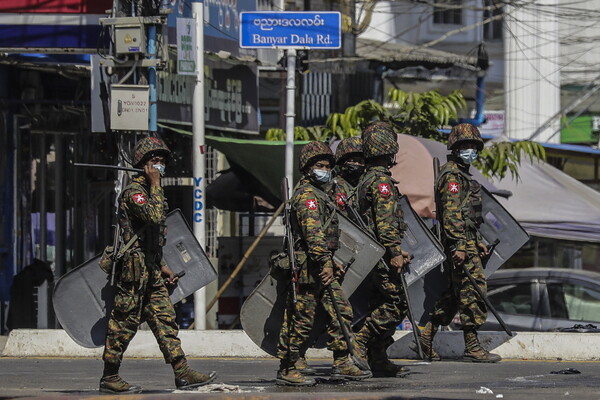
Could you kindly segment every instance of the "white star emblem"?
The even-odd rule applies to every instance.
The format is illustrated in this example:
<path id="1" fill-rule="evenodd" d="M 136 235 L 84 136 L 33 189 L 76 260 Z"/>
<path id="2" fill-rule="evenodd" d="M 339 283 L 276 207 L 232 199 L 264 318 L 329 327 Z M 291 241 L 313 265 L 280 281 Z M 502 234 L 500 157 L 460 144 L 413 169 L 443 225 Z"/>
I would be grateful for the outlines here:
<path id="1" fill-rule="evenodd" d="M 389 187 L 386 185 L 382 185 L 381 190 L 382 193 L 389 193 Z"/>
<path id="2" fill-rule="evenodd" d="M 316 200 L 312 199 L 306 201 L 306 206 L 311 210 L 313 210 L 317 209 L 317 204 Z"/>
<path id="3" fill-rule="evenodd" d="M 146 202 L 146 198 L 144 194 L 138 193 L 140 194 L 135 194 L 133 197 L 135 202 L 138 204 L 143 204 Z"/>
<path id="4" fill-rule="evenodd" d="M 459 191 L 459 187 L 457 183 L 455 182 L 451 182 L 449 185 L 449 191 L 453 193 L 458 193 Z"/>

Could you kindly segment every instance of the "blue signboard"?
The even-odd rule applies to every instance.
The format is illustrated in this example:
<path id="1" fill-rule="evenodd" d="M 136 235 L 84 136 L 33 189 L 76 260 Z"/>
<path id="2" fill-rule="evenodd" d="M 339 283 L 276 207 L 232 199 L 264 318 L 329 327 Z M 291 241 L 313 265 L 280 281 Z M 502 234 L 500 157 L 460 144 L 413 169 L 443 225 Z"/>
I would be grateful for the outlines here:
<path id="1" fill-rule="evenodd" d="M 245 48 L 263 48 L 268 47 L 310 49 L 337 49 L 341 47 L 341 14 L 337 12 L 241 12 L 240 17 L 240 47 Z"/>
<path id="2" fill-rule="evenodd" d="M 172 13 L 168 16 L 169 36 L 170 44 L 176 44 L 176 22 L 177 18 L 192 18 L 192 3 L 198 2 L 204 4 L 204 18 L 205 22 L 204 27 L 205 38 L 204 45 L 206 51 L 217 53 L 220 51 L 226 51 L 230 53 L 234 56 L 256 56 L 255 50 L 244 50 L 240 51 L 238 40 L 239 36 L 239 15 L 241 12 L 256 11 L 256 0 L 163 0 L 163 6 L 172 9 Z"/>

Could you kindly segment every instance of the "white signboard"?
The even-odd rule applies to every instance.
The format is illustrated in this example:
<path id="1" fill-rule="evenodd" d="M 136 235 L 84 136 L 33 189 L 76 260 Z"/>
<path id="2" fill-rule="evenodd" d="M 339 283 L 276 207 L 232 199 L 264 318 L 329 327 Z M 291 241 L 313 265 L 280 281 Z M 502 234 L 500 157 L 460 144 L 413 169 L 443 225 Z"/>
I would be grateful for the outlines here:
<path id="1" fill-rule="evenodd" d="M 111 87 L 111 130 L 148 130 L 149 124 L 149 85 L 121 85 L 113 84 Z"/>
<path id="2" fill-rule="evenodd" d="M 184 75 L 196 75 L 196 41 L 194 23 L 194 19 L 188 18 L 177 18 L 177 73 Z"/>
<path id="3" fill-rule="evenodd" d="M 493 136 L 499 136 L 503 134 L 505 126 L 505 113 L 503 110 L 495 111 L 484 111 L 484 115 L 486 122 L 479 127 L 480 132 L 482 135 Z"/>

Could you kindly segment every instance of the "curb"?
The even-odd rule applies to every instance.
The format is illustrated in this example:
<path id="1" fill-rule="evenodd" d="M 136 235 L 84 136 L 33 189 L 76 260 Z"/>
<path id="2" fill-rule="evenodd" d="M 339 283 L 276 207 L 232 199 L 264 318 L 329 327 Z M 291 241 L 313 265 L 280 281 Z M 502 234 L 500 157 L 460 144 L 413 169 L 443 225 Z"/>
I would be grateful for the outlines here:
<path id="1" fill-rule="evenodd" d="M 479 338 L 484 347 L 507 359 L 558 360 L 577 360 L 588 361 L 600 359 L 600 333 L 517 332 L 512 338 L 502 332 L 479 332 Z M 85 348 L 75 343 L 64 330 L 34 330 L 18 329 L 10 332 L 1 356 L 8 357 L 89 357 L 98 358 L 102 356 L 103 348 Z M 184 330 L 179 333 L 183 349 L 189 357 L 230 357 L 267 358 L 271 356 L 254 344 L 243 330 L 222 330 L 190 331 Z M 151 331 L 139 330 L 127 350 L 126 356 L 133 358 L 163 358 Z M 462 331 L 444 331 L 437 334 L 434 341 L 435 348 L 442 357 L 448 359 L 461 358 L 464 348 Z M 396 341 L 388 350 L 389 357 L 399 359 L 415 359 L 416 355 L 407 347 L 414 339 L 411 331 L 397 331 L 394 336 Z M 331 358 L 331 352 L 325 349 L 309 349 L 308 358 Z"/>

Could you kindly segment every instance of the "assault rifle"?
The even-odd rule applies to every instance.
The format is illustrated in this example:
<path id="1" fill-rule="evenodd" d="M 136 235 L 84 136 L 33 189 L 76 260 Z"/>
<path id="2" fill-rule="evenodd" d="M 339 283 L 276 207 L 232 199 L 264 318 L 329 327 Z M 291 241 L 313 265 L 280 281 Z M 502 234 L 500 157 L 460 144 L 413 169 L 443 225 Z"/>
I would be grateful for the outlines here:
<path id="1" fill-rule="evenodd" d="M 424 356 L 419 339 L 420 333 L 418 326 L 415 322 L 409 297 L 408 285 L 405 278 L 405 273 L 408 269 L 408 265 L 405 265 L 400 273 L 399 273 L 407 305 L 407 316 L 413 327 L 413 333 L 420 358 L 424 360 Z M 377 241 L 377 240 L 365 222 L 355 209 L 349 204 L 348 199 L 344 196 L 339 196 L 345 208 L 351 216 L 351 218 L 362 230 L 366 234 Z M 381 261 L 389 271 L 391 268 L 382 257 Z M 337 180 L 333 180 L 337 192 L 338 185 Z"/>
<path id="2" fill-rule="evenodd" d="M 288 182 L 286 177 L 283 177 L 281 184 L 281 188 L 282 198 L 285 205 L 282 217 L 285 228 L 284 244 L 284 248 L 287 252 L 290 265 L 290 269 L 292 288 L 292 294 L 293 302 L 297 303 L 297 284 L 299 277 L 299 271 L 296 263 L 294 241 L 291 223 L 292 223 L 291 214 L 291 205 L 289 201 Z"/>

